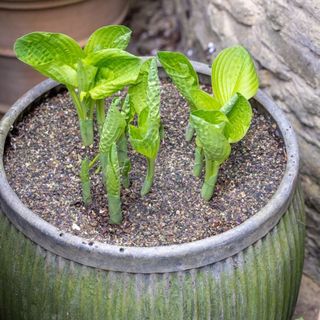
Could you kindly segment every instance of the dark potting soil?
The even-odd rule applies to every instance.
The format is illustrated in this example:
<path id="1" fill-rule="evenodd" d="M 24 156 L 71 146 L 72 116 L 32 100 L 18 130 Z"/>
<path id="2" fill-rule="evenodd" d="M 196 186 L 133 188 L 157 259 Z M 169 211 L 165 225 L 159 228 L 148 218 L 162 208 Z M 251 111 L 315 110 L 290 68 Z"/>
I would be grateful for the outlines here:
<path id="1" fill-rule="evenodd" d="M 244 139 L 233 146 L 231 156 L 221 167 L 214 195 L 211 201 L 205 202 L 200 195 L 202 180 L 193 176 L 192 171 L 194 159 L 194 143 L 185 142 L 184 134 L 188 119 L 188 106 L 172 84 L 164 82 L 162 86 L 161 113 L 165 131 L 165 138 L 161 145 L 157 161 L 154 184 L 150 193 L 144 197 L 139 196 L 146 170 L 145 159 L 130 149 L 130 157 L 132 162 L 131 185 L 129 189 L 123 189 L 121 194 L 123 215 L 124 219 L 122 225 L 109 225 L 108 220 L 108 211 L 106 195 L 100 174 L 95 174 L 93 169 L 91 178 L 93 201 L 90 206 L 85 207 L 82 201 L 79 175 L 80 163 L 85 151 L 81 144 L 76 113 L 67 92 L 63 92 L 52 98 L 47 99 L 25 116 L 11 131 L 4 158 L 6 175 L 10 184 L 24 204 L 45 220 L 65 232 L 81 236 L 92 242 L 97 241 L 125 246 L 154 246 L 190 242 L 219 234 L 240 224 L 253 215 L 267 203 L 277 189 L 285 170 L 286 158 L 284 144 L 275 124 L 270 117 L 260 114 L 254 108 L 254 116 L 251 127 Z M 97 152 L 94 147 L 89 151 L 92 159 Z"/>

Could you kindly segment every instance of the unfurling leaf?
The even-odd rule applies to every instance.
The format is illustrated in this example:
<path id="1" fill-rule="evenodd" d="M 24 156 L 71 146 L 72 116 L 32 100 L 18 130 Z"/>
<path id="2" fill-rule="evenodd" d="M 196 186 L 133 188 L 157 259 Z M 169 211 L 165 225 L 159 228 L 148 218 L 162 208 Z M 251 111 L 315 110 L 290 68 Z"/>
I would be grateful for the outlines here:
<path id="1" fill-rule="evenodd" d="M 228 139 L 230 143 L 235 143 L 241 140 L 246 134 L 250 126 L 253 114 L 251 106 L 248 100 L 241 95 L 242 94 L 236 93 L 237 98 L 230 109 L 227 114 L 228 120 L 225 129 L 225 134 Z"/>
<path id="2" fill-rule="evenodd" d="M 104 124 L 100 139 L 99 148 L 99 152 L 102 154 L 107 154 L 113 143 L 118 141 L 124 132 L 126 127 L 126 121 L 124 115 L 120 112 L 118 108 L 120 104 L 120 98 L 115 98 L 112 102 L 111 106 L 109 108 Z"/>
<path id="3" fill-rule="evenodd" d="M 133 148 L 139 153 L 143 155 L 147 158 L 148 164 L 147 174 L 145 180 L 141 193 L 143 195 L 149 192 L 153 182 L 155 162 L 158 152 L 160 144 L 160 93 L 160 82 L 159 82 L 157 66 L 155 58 L 153 58 L 144 63 L 142 71 L 139 76 L 140 82 L 138 83 L 139 89 L 135 88 L 130 91 L 130 100 L 134 109 L 140 111 L 138 114 L 138 127 L 129 124 L 129 140 Z M 141 105 L 139 105 L 139 100 L 141 97 Z"/>
<path id="4" fill-rule="evenodd" d="M 197 88 L 198 89 L 192 89 L 190 92 L 190 96 L 192 100 L 194 106 L 199 110 L 210 110 L 208 111 L 218 110 L 221 106 L 220 104 L 214 97 L 202 90 Z"/>
<path id="5" fill-rule="evenodd" d="M 177 52 L 170 52 L 162 51 L 157 54 L 159 60 L 162 66 L 175 85 L 176 85 L 179 91 L 186 99 L 192 106 L 193 104 L 192 98 L 190 95 L 190 91 L 195 88 L 199 88 L 199 83 L 198 76 L 196 72 L 187 57 L 181 53 Z"/>
<path id="6" fill-rule="evenodd" d="M 87 56 L 84 60 L 87 63 L 95 66 L 99 68 L 96 78 L 96 85 L 90 90 L 90 94 L 93 99 L 101 99 L 109 96 L 128 85 L 135 83 L 139 73 L 141 65 L 141 59 L 122 50 L 118 49 L 103 49 Z"/>
<path id="7" fill-rule="evenodd" d="M 227 139 L 224 134 L 224 129 L 229 119 L 222 113 L 218 111 L 207 111 L 200 110 L 192 112 L 191 116 L 191 120 L 197 134 L 197 145 L 203 148 L 206 158 L 210 160 L 218 163 L 222 163 L 229 156 L 231 149 L 230 145 Z"/>
<path id="8" fill-rule="evenodd" d="M 141 114 L 142 110 L 148 107 L 147 102 L 148 77 L 150 69 L 151 59 L 148 59 L 142 64 L 136 83 L 129 88 L 130 104 L 132 109 L 134 109 L 137 114 Z"/>
<path id="9" fill-rule="evenodd" d="M 91 35 L 84 49 L 85 54 L 89 54 L 101 50 L 105 49 L 116 48 L 124 50 L 128 45 L 131 35 L 132 31 L 128 27 L 119 25 L 108 25 L 110 26 L 105 26 L 98 29 Z"/>
<path id="10" fill-rule="evenodd" d="M 247 99 L 249 99 L 255 95 L 258 89 L 259 84 L 257 75 L 253 61 L 246 49 L 240 46 L 235 46 L 223 50 L 214 61 L 212 67 L 212 86 L 214 94 L 217 100 L 223 105 L 235 94 L 238 93 L 242 94 Z"/>

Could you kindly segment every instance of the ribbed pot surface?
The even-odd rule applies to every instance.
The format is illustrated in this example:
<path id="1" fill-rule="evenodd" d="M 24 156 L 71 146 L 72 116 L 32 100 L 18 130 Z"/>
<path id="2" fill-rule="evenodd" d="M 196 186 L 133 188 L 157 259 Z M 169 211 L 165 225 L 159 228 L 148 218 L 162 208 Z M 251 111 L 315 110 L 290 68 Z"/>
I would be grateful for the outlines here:
<path id="1" fill-rule="evenodd" d="M 291 204 L 283 217 L 268 235 L 243 251 L 222 261 L 203 267 L 185 271 L 157 274 L 138 274 L 105 271 L 85 266 L 60 257 L 45 250 L 28 239 L 11 224 L 4 215 L 0 213 L 0 319 L 7 320 L 86 319 L 91 320 L 112 319 L 150 319 L 183 320 L 192 319 L 257 320 L 290 319 L 294 309 L 299 288 L 303 264 L 304 246 L 304 211 L 301 190 L 297 188 Z"/>

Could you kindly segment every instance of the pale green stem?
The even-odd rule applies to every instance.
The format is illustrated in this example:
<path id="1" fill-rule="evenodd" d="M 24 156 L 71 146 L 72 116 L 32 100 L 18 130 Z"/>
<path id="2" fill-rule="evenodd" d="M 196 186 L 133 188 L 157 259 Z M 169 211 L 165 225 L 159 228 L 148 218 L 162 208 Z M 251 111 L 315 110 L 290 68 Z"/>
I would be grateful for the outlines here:
<path id="1" fill-rule="evenodd" d="M 206 165 L 205 168 L 206 172 L 205 173 L 205 180 L 202 187 L 201 192 L 201 196 L 202 196 L 204 200 L 208 201 L 212 198 L 214 191 L 218 175 L 219 167 L 219 163 L 218 165 L 215 161 L 209 160 L 206 156 L 205 161 Z"/>
<path id="2" fill-rule="evenodd" d="M 130 185 L 129 174 L 131 167 L 130 158 L 129 160 L 128 154 L 127 141 L 126 136 L 124 133 L 120 138 L 117 145 L 118 147 L 118 154 L 119 162 L 121 170 L 121 177 L 122 183 L 125 188 L 128 188 Z"/>
<path id="3" fill-rule="evenodd" d="M 103 126 L 105 119 L 105 100 L 103 99 L 99 99 L 101 100 L 96 100 L 96 113 L 97 121 L 99 132 L 99 134 L 101 134 L 103 127 Z"/>
<path id="4" fill-rule="evenodd" d="M 82 120 L 80 118 L 79 124 L 80 122 L 80 131 L 83 145 L 85 146 L 89 146 L 93 144 L 93 121 L 92 119 L 88 119 Z"/>
<path id="5" fill-rule="evenodd" d="M 90 204 L 92 200 L 91 193 L 90 179 L 89 172 L 90 168 L 89 167 L 89 162 L 87 158 L 86 157 L 83 161 L 82 159 L 81 167 L 80 176 L 82 188 L 82 194 L 83 200 L 86 205 Z"/>
<path id="6" fill-rule="evenodd" d="M 84 146 L 88 146 L 92 144 L 93 144 L 93 121 L 92 119 L 93 107 L 91 102 L 87 108 L 86 104 L 81 102 L 74 88 L 70 86 L 67 87 L 67 88 L 71 96 L 77 111 L 78 116 L 79 120 L 80 130 L 82 141 Z"/>
<path id="7" fill-rule="evenodd" d="M 193 172 L 194 176 L 198 177 L 201 175 L 202 167 L 203 169 L 204 156 L 202 147 L 196 146 L 195 151 L 195 161 L 193 169 Z"/>
<path id="8" fill-rule="evenodd" d="M 109 219 L 109 223 L 112 224 L 120 224 L 122 220 L 121 203 L 120 197 L 119 196 L 109 195 L 108 193 L 108 203 Z"/>
<path id="9" fill-rule="evenodd" d="M 160 140 L 163 141 L 164 141 L 165 137 L 165 133 L 163 124 L 161 123 L 160 122 L 159 132 Z"/>
<path id="10" fill-rule="evenodd" d="M 89 164 L 89 169 L 91 169 L 95 164 L 98 160 L 100 155 L 99 152 Z"/>
<path id="11" fill-rule="evenodd" d="M 147 173 L 143 186 L 141 190 L 141 195 L 143 196 L 147 194 L 150 190 L 152 186 L 154 177 L 155 165 L 155 159 L 147 158 Z"/>
<path id="12" fill-rule="evenodd" d="M 193 137 L 195 132 L 194 128 L 190 122 L 189 120 L 189 122 L 186 129 L 185 136 L 186 141 L 188 141 L 188 142 L 192 140 Z"/>

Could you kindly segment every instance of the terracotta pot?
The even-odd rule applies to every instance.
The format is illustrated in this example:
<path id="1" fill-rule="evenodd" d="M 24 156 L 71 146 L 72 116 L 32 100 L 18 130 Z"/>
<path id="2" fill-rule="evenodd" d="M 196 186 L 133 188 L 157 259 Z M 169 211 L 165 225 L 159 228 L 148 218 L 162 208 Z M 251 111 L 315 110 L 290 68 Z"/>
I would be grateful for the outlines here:
<path id="1" fill-rule="evenodd" d="M 6 137 L 15 122 L 46 96 L 55 94 L 65 88 L 48 79 L 31 90 L 16 103 L 0 123 L 0 268 L 0 319 L 44 320 L 49 319 L 100 319 L 121 320 L 159 319 L 174 320 L 178 319 L 271 320 L 290 320 L 294 310 L 301 278 L 304 254 L 305 219 L 303 199 L 298 177 L 299 161 L 298 148 L 294 131 L 283 113 L 266 95 L 259 91 L 252 103 L 262 112 L 270 113 L 276 123 L 285 143 L 287 155 L 286 171 L 278 188 L 270 200 L 260 211 L 240 225 L 224 233 L 201 240 L 177 245 L 153 247 L 123 247 L 96 242 L 92 243 L 80 237 L 65 233 L 46 222 L 23 205 L 6 180 L 2 160 Z M 203 83 L 209 83 L 211 71 L 207 64 L 193 63 Z"/>
<path id="2" fill-rule="evenodd" d="M 69 35 L 82 44 L 84 44 L 91 33 L 98 28 L 104 25 L 120 23 L 126 15 L 128 7 L 128 0 L 26 0 L 20 1 L 14 0 L 0 1 L 0 81 L 0 112 L 4 112 L 19 96 L 44 79 L 39 73 L 33 70 L 28 66 L 17 60 L 13 51 L 13 45 L 16 39 L 22 35 L 34 31 L 40 31 L 61 32 Z"/>

